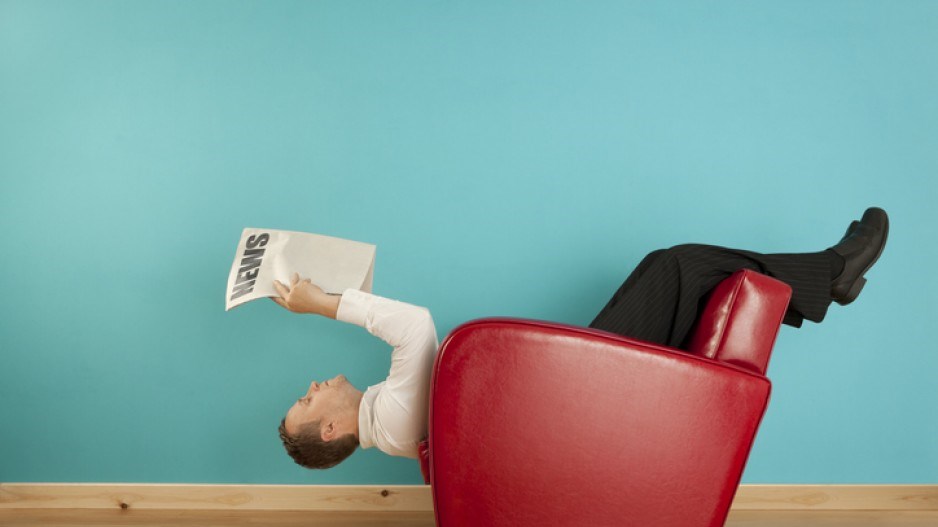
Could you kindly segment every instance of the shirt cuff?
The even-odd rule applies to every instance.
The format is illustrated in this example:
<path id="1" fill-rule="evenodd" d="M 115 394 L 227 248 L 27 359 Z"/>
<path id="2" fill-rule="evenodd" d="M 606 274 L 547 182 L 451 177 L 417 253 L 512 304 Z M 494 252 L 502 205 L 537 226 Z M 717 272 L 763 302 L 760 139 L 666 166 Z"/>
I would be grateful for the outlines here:
<path id="1" fill-rule="evenodd" d="M 344 291 L 337 310 L 336 317 L 337 320 L 365 327 L 365 323 L 369 311 L 375 300 L 376 296 L 359 290 L 350 288 Z"/>

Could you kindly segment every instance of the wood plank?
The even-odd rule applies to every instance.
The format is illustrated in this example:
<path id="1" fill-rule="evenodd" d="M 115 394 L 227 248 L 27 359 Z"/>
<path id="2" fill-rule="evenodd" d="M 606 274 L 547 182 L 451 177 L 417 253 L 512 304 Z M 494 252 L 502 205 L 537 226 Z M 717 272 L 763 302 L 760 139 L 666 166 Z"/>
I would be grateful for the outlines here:
<path id="1" fill-rule="evenodd" d="M 133 527 L 139 526 L 158 527 L 244 527 L 309 527 L 313 526 L 346 527 L 434 527 L 433 512 L 367 512 L 303 511 L 159 510 L 43 509 L 0 510 L 0 525 L 7 527 L 76 527 L 80 526 Z"/>
<path id="2" fill-rule="evenodd" d="M 143 526 L 154 527 L 238 527 L 242 526 L 293 527 L 327 526 L 332 527 L 434 527 L 434 521 L 432 512 L 357 512 L 315 511 L 159 510 L 47 509 L 0 509 L 0 525 L 7 527 L 85 527 L 90 526 L 127 527 Z M 730 515 L 725 527 L 933 527 L 938 524 L 938 512 L 932 511 L 734 511 Z"/>
<path id="3" fill-rule="evenodd" d="M 911 510 L 938 511 L 938 485 L 760 485 L 748 484 L 740 486 L 733 503 L 732 510 Z"/>
<path id="4" fill-rule="evenodd" d="M 732 511 L 724 527 L 891 527 L 933 527 L 938 525 L 938 512 L 934 511 Z"/>
<path id="5" fill-rule="evenodd" d="M 204 485 L 182 484 L 76 484 L 0 483 L 0 509 L 58 508 L 73 509 L 89 508 L 106 509 L 264 510 L 393 511 L 432 511 L 432 499 L 428 487 L 423 485 L 373 486 L 355 485 L 323 486 L 301 485 Z"/>
<path id="6" fill-rule="evenodd" d="M 0 511 L 7 509 L 130 509 L 318 511 L 432 511 L 432 500 L 428 486 L 419 485 L 379 486 L 235 485 L 149 484 L 84 484 L 0 483 Z M 938 485 L 741 485 L 733 505 L 733 511 L 766 510 L 855 510 L 938 511 Z"/>

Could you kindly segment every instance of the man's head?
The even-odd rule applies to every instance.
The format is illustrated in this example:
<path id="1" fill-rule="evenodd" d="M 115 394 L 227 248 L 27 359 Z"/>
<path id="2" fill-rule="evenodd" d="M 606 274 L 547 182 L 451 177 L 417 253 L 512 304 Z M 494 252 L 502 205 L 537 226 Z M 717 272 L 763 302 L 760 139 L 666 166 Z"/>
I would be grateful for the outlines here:
<path id="1" fill-rule="evenodd" d="M 299 399 L 288 411 L 279 428 L 280 436 L 288 453 L 296 463 L 308 468 L 328 468 L 337 464 L 350 455 L 358 445 L 358 415 L 362 392 L 355 388 L 342 374 L 321 383 L 313 381 L 305 395 Z"/>

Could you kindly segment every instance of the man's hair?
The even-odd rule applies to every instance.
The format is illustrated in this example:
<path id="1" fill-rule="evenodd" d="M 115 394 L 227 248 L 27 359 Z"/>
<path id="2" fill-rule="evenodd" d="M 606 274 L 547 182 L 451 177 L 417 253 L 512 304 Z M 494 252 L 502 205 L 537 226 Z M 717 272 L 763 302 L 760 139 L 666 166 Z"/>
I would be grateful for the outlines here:
<path id="1" fill-rule="evenodd" d="M 279 427 L 279 434 L 287 452 L 297 464 L 310 469 L 325 469 L 335 466 L 353 453 L 360 443 L 354 434 L 346 434 L 331 441 L 323 441 L 321 437 L 320 420 L 307 423 L 300 426 L 296 435 L 289 435 L 286 430 L 284 417 Z"/>

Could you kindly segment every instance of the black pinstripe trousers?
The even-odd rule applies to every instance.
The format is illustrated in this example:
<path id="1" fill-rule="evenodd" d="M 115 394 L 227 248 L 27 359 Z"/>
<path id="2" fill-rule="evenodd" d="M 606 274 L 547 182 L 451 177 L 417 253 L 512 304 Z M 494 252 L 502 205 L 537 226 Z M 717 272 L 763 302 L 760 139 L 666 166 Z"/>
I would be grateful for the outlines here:
<path id="1" fill-rule="evenodd" d="M 830 295 L 831 275 L 830 256 L 826 253 L 764 254 L 715 246 L 696 244 L 687 244 L 649 253 L 620 287 L 588 327 L 612 332 L 629 337 L 679 348 L 683 348 L 688 335 L 709 292 L 718 284 L 738 269 L 751 269 L 778 279 L 792 286 L 792 297 L 784 319 L 785 324 L 800 327 L 804 319 L 816 322 L 822 321 L 832 300 Z"/>

